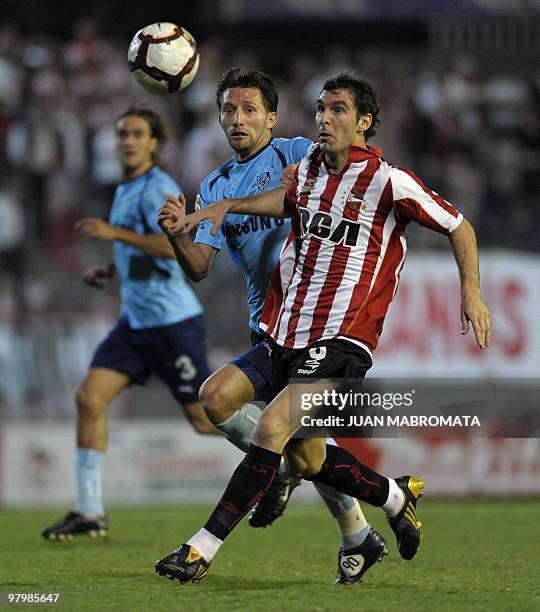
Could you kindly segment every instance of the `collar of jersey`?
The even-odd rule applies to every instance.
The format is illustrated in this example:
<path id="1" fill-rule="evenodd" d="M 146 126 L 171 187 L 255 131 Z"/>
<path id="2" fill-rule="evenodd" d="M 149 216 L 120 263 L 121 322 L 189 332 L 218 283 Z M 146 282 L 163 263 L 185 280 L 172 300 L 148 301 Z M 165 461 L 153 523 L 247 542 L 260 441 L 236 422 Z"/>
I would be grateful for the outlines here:
<path id="1" fill-rule="evenodd" d="M 357 163 L 375 157 L 381 157 L 382 152 L 380 148 L 367 145 L 364 147 L 352 145 L 350 148 L 348 159 L 343 169 L 338 173 L 330 172 L 333 174 L 341 175 L 347 171 L 351 163 Z M 318 158 L 320 162 L 326 164 L 325 156 L 323 151 L 319 149 Z"/>
<path id="2" fill-rule="evenodd" d="M 255 158 L 259 155 L 267 148 L 271 145 L 274 139 L 274 137 L 272 137 L 268 143 L 262 148 L 254 154 L 251 156 L 245 159 L 240 161 L 241 160 L 236 159 L 236 163 L 239 164 L 244 164 L 249 162 Z"/>
<path id="3" fill-rule="evenodd" d="M 137 176 L 130 179 L 123 179 L 119 181 L 119 184 L 127 184 L 138 180 L 147 177 L 149 173 L 153 171 L 156 167 L 155 163 L 147 171 L 142 174 Z"/>

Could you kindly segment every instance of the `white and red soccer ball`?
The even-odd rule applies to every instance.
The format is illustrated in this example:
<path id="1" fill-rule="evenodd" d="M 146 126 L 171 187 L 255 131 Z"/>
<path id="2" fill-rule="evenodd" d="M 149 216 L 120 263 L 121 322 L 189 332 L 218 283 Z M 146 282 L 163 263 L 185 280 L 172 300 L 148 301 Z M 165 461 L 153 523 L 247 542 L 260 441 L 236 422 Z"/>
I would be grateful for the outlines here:
<path id="1" fill-rule="evenodd" d="M 128 49 L 128 64 L 131 72 L 140 85 L 153 94 L 165 94 L 178 91 L 188 86 L 196 75 L 199 65 L 199 54 L 196 42 L 192 35 L 185 29 L 172 23 L 166 22 L 159 22 L 145 27 L 138 31 L 133 38 Z"/>

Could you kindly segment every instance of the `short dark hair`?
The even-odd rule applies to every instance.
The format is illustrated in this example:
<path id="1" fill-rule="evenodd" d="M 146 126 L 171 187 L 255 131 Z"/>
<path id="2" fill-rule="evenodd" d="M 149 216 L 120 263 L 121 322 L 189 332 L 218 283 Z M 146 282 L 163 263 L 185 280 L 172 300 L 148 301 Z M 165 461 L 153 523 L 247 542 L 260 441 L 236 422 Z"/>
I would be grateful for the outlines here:
<path id="1" fill-rule="evenodd" d="M 230 88 L 257 88 L 261 93 L 265 108 L 269 112 L 277 112 L 278 102 L 278 92 L 277 87 L 270 77 L 263 72 L 255 69 L 251 69 L 244 66 L 237 66 L 223 73 L 217 85 L 216 92 L 216 104 L 221 111 L 222 100 L 222 96 L 225 91 Z"/>
<path id="2" fill-rule="evenodd" d="M 157 139 L 159 145 L 157 149 L 152 155 L 154 161 L 160 154 L 169 137 L 170 128 L 163 118 L 157 113 L 151 109 L 144 107 L 131 106 L 117 118 L 117 121 L 129 116 L 135 116 L 140 117 L 146 121 L 150 128 L 151 136 Z"/>
<path id="3" fill-rule="evenodd" d="M 376 131 L 376 127 L 380 122 L 378 117 L 380 110 L 377 97 L 377 93 L 373 85 L 366 78 L 358 78 L 352 73 L 342 73 L 326 81 L 323 86 L 321 91 L 333 91 L 339 89 L 346 89 L 354 100 L 356 110 L 357 118 L 369 113 L 372 117 L 372 123 L 369 129 L 364 134 L 366 140 L 375 135 Z"/>

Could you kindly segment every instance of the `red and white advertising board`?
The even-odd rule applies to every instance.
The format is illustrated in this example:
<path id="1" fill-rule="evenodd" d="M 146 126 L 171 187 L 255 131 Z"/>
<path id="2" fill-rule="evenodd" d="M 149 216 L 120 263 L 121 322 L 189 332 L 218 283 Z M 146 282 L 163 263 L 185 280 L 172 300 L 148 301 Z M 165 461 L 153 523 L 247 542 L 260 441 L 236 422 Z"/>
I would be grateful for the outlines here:
<path id="1" fill-rule="evenodd" d="M 481 283 L 483 295 L 492 312 L 492 344 L 486 351 L 477 348 L 472 330 L 464 338 L 460 333 L 460 288 L 458 270 L 450 252 L 427 252 L 423 255 L 416 253 L 407 256 L 395 300 L 390 305 L 379 345 L 374 355 L 374 365 L 368 375 L 373 378 L 396 377 L 409 377 L 540 378 L 540 257 L 506 251 L 481 253 Z"/>

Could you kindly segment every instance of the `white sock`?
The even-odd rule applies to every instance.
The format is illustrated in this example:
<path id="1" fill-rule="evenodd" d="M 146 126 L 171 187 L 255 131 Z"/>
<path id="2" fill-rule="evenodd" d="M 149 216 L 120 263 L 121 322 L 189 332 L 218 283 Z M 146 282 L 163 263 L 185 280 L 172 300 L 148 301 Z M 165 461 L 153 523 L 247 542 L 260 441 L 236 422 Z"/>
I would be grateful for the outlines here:
<path id="1" fill-rule="evenodd" d="M 102 498 L 102 466 L 104 457 L 104 453 L 92 449 L 78 448 L 76 456 L 76 471 L 78 491 L 78 499 L 76 511 L 85 515 L 96 515 L 100 516 L 105 514 Z"/>
<path id="2" fill-rule="evenodd" d="M 386 514 L 390 517 L 394 517 L 402 508 L 405 501 L 405 496 L 403 492 L 399 487 L 394 479 L 388 477 L 389 485 L 388 499 L 382 507 Z"/>
<path id="3" fill-rule="evenodd" d="M 196 548 L 208 564 L 216 554 L 223 543 L 221 540 L 204 528 L 202 528 L 193 536 L 188 540 L 187 544 Z"/>

